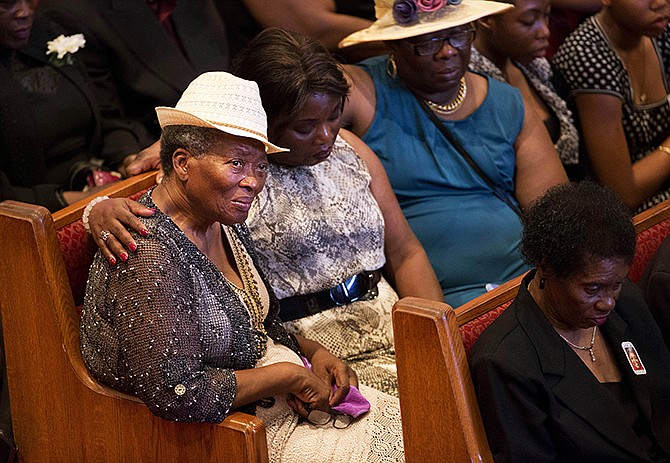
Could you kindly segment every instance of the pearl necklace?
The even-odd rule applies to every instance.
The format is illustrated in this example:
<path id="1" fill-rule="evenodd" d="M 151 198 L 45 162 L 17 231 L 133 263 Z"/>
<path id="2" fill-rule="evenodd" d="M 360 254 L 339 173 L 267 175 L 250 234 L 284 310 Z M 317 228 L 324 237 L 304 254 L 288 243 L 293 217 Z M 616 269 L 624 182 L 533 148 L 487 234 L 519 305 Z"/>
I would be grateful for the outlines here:
<path id="1" fill-rule="evenodd" d="M 462 77 L 460 81 L 459 86 L 458 92 L 455 99 L 450 103 L 446 105 L 441 105 L 429 100 L 425 100 L 426 104 L 436 113 L 443 116 L 452 114 L 458 110 L 464 102 L 467 95 L 467 86 L 465 77 Z"/>
<path id="2" fill-rule="evenodd" d="M 594 325 L 592 337 L 589 346 L 581 346 L 574 344 L 562 335 L 559 332 L 559 336 L 567 343 L 572 347 L 576 349 L 581 350 L 588 351 L 590 354 L 592 362 L 596 362 L 596 358 L 593 351 L 596 333 L 597 329 L 597 325 Z"/>

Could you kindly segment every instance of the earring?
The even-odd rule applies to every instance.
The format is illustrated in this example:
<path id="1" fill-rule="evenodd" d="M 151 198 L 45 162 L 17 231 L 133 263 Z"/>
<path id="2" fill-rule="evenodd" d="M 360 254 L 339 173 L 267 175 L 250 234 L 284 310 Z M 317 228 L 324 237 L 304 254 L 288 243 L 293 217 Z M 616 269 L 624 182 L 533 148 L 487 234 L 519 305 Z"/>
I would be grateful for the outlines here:
<path id="1" fill-rule="evenodd" d="M 393 53 L 391 53 L 387 61 L 386 66 L 386 72 L 389 77 L 394 80 L 397 78 L 397 65 L 394 58 L 395 58 Z"/>
<path id="2" fill-rule="evenodd" d="M 539 289 L 542 290 L 545 288 L 545 284 L 546 282 L 545 278 L 541 278 L 538 285 Z"/>

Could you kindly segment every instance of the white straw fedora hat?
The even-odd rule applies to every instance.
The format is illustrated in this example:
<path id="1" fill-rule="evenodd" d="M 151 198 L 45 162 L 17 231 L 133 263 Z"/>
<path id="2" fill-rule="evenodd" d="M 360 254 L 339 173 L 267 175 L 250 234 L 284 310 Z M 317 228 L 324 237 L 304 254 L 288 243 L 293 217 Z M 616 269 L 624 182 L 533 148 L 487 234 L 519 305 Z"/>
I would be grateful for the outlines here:
<path id="1" fill-rule="evenodd" d="M 339 47 L 345 47 L 364 42 L 394 40 L 403 39 L 463 25 L 489 15 L 500 13 L 514 7 L 511 4 L 481 0 L 375 0 L 375 12 L 377 20 L 368 28 L 352 33 L 339 43 Z"/>
<path id="2" fill-rule="evenodd" d="M 255 82 L 242 79 L 225 72 L 207 72 L 199 76 L 191 82 L 177 103 L 175 108 L 167 107 L 157 107 L 156 111 L 161 128 L 172 125 L 189 125 L 214 128 L 232 135 L 255 139 L 262 142 L 265 146 L 266 153 L 272 153 L 288 151 L 269 142 L 267 136 L 267 118 L 261 102 L 258 86 Z"/>

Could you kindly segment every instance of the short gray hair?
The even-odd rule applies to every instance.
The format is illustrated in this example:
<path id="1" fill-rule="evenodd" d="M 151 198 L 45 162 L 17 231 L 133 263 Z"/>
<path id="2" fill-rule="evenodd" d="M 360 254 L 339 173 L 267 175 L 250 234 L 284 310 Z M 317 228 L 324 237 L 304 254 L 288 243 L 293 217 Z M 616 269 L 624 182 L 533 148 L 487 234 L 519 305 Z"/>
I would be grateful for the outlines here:
<path id="1" fill-rule="evenodd" d="M 197 158 L 201 157 L 213 147 L 222 137 L 222 132 L 213 128 L 193 126 L 191 125 L 171 125 L 163 128 L 160 141 L 160 155 L 161 165 L 165 176 L 171 175 L 173 171 L 172 156 L 177 149 L 184 149 Z"/>

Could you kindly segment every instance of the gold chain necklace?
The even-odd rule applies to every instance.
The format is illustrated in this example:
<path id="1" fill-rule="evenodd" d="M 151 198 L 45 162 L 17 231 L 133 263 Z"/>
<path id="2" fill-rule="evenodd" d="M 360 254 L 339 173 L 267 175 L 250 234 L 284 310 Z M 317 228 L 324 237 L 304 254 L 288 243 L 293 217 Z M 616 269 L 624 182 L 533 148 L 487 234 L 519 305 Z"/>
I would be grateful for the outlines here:
<path id="1" fill-rule="evenodd" d="M 559 336 L 567 343 L 572 347 L 576 349 L 581 350 L 588 351 L 591 357 L 592 362 L 596 362 L 596 358 L 593 351 L 595 340 L 596 333 L 597 329 L 597 325 L 594 325 L 592 337 L 589 346 L 581 346 L 574 344 L 571 342 L 561 334 L 559 332 Z"/>
<path id="2" fill-rule="evenodd" d="M 436 113 L 440 115 L 448 115 L 452 114 L 458 110 L 463 104 L 467 95 L 467 86 L 465 77 L 462 77 L 460 81 L 459 86 L 458 92 L 456 98 L 450 103 L 446 105 L 441 105 L 429 100 L 424 100 L 429 107 Z"/>
<path id="3" fill-rule="evenodd" d="M 632 77 L 629 70 L 623 55 L 617 48 L 614 43 L 610 38 L 603 24 L 597 16 L 593 16 L 594 20 L 599 28 L 602 32 L 607 42 L 614 52 L 622 64 L 627 75 L 631 92 L 631 97 L 634 98 L 634 91 Z M 647 101 L 648 97 L 645 91 L 647 78 L 646 71 L 646 42 L 643 36 L 642 40 L 643 42 L 642 53 L 642 72 L 640 89 L 640 93 L 637 98 L 640 105 L 645 105 Z"/>
<path id="4" fill-rule="evenodd" d="M 646 50 L 646 46 L 643 46 L 642 55 L 642 89 L 639 96 L 639 101 L 641 105 L 645 105 L 647 101 L 647 95 L 644 90 L 646 87 L 646 57 L 647 53 Z M 643 43 L 647 43 L 646 42 L 643 38 Z"/>
<path id="5" fill-rule="evenodd" d="M 231 286 L 236 293 L 241 296 L 249 312 L 253 327 L 253 331 L 256 347 L 256 355 L 257 359 L 262 358 L 265 354 L 267 346 L 267 331 L 265 330 L 263 308 L 256 280 L 251 267 L 248 254 L 244 251 L 243 246 L 236 234 L 232 230 L 228 234 L 229 240 L 240 274 L 243 284 L 243 288 L 239 288 L 231 282 Z"/>

